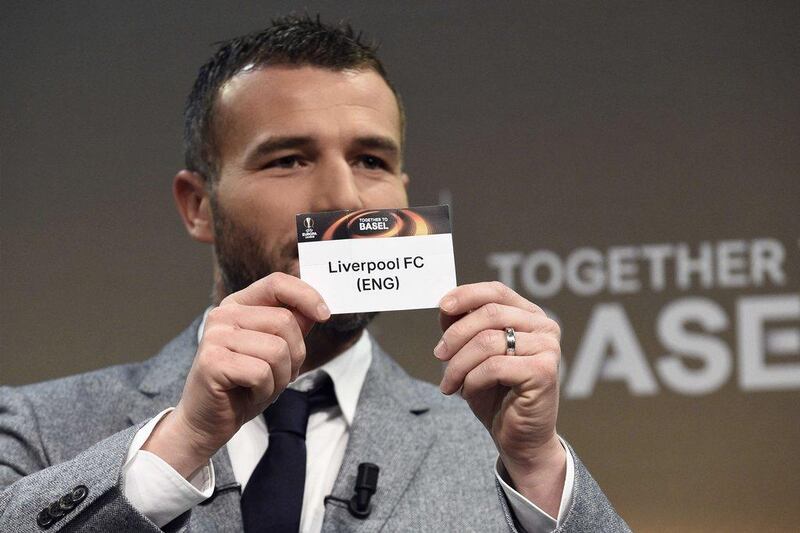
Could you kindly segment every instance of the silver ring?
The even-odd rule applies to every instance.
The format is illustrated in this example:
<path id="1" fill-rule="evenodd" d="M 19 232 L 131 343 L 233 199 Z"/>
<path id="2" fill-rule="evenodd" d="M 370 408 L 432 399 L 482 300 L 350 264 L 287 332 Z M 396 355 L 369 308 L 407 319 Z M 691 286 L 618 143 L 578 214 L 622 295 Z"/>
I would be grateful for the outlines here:
<path id="1" fill-rule="evenodd" d="M 516 341 L 515 330 L 511 327 L 505 328 L 506 342 L 506 348 L 505 355 L 512 356 L 516 355 Z"/>

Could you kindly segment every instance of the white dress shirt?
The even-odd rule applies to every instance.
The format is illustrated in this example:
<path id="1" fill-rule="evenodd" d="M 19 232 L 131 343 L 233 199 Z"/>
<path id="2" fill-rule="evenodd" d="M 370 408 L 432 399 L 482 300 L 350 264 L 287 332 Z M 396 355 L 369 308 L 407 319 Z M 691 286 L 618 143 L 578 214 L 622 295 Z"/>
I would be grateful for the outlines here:
<path id="1" fill-rule="evenodd" d="M 319 368 L 299 376 L 289 387 L 305 391 L 313 386 L 320 371 L 327 373 L 333 382 L 338 405 L 310 414 L 306 437 L 307 459 L 305 485 L 300 524 L 301 533 L 320 533 L 324 516 L 324 497 L 331 492 L 343 460 L 360 392 L 372 359 L 372 339 L 366 332 L 352 347 Z M 132 505 L 160 527 L 211 496 L 215 485 L 213 465 L 210 461 L 187 481 L 157 455 L 140 449 L 162 417 L 169 412 L 171 408 L 158 414 L 137 432 L 129 449 L 122 475 L 123 492 Z M 557 520 L 551 517 L 515 490 L 499 458 L 496 462 L 495 473 L 520 524 L 530 533 L 549 532 L 555 529 L 569 507 L 574 481 L 574 466 L 571 454 L 567 451 L 566 477 Z M 268 431 L 263 417 L 256 417 L 243 425 L 226 445 L 235 480 L 244 488 L 268 446 Z M 198 342 L 202 337 L 205 321 L 205 315 L 198 331 Z"/>

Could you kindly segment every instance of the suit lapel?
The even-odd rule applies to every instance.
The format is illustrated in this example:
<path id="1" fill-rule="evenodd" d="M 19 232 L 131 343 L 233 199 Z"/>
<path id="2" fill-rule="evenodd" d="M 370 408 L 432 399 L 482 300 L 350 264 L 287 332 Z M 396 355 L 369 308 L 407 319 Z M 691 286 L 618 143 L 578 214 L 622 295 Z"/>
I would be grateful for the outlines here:
<path id="1" fill-rule="evenodd" d="M 347 509 L 334 503 L 326 504 L 322 533 L 347 532 L 373 532 L 381 529 L 427 454 L 436 436 L 430 416 L 426 416 L 429 407 L 415 392 L 418 386 L 396 363 L 375 344 L 372 361 L 361 391 L 343 462 L 332 492 L 335 496 L 349 500 L 353 493 L 358 464 L 364 462 L 372 462 L 379 466 L 380 472 L 377 491 L 372 500 L 372 511 L 368 519 L 358 519 L 352 516 Z"/>
<path id="2" fill-rule="evenodd" d="M 130 424 L 137 424 L 152 417 L 167 408 L 176 406 L 180 398 L 185 380 L 197 349 L 197 331 L 202 319 L 202 315 L 186 329 L 162 349 L 152 361 L 138 388 L 142 394 L 129 411 L 128 417 Z M 192 510 L 189 529 L 194 532 L 242 531 L 241 518 L 239 486 L 235 479 L 226 447 L 222 447 L 212 458 L 215 475 L 215 490 L 213 496 Z"/>
<path id="3" fill-rule="evenodd" d="M 381 529 L 435 441 L 436 435 L 431 418 L 427 413 L 429 407 L 416 392 L 418 386 L 410 376 L 374 343 L 372 360 L 360 394 L 343 461 L 332 492 L 336 496 L 348 499 L 352 496 L 358 464 L 371 461 L 380 467 L 378 489 L 372 500 L 372 511 L 368 519 L 356 519 L 346 509 L 331 503 L 327 504 L 322 529 L 323 533 L 355 532 L 364 533 L 377 531 Z M 157 414 L 167 407 L 175 406 L 180 398 L 185 380 L 197 349 L 197 332 L 201 317 L 161 350 L 152 361 L 139 387 L 141 394 L 128 413 L 130 423 L 137 424 Z M 215 472 L 215 492 L 213 497 L 192 510 L 188 530 L 200 532 L 242 531 L 240 495 L 226 447 L 222 447 L 212 459 Z"/>

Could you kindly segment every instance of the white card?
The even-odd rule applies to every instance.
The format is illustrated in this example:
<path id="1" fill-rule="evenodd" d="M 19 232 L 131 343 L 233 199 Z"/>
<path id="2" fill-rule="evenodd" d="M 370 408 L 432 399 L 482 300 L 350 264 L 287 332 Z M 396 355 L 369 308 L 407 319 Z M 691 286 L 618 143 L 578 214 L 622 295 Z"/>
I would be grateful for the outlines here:
<path id="1" fill-rule="evenodd" d="M 397 209 L 374 209 L 297 214 L 297 225 L 300 277 L 320 293 L 333 314 L 428 308 L 436 307 L 444 294 L 457 286 L 449 212 L 448 206 L 428 206 Z"/>

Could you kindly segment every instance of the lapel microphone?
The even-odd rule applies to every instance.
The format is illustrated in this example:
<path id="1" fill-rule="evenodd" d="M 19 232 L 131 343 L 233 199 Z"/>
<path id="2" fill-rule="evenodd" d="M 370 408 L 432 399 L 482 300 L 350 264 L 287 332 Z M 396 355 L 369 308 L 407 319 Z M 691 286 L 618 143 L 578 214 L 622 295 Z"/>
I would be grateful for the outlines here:
<path id="1" fill-rule="evenodd" d="M 350 513 L 355 517 L 360 519 L 364 519 L 368 517 L 373 509 L 370 503 L 372 495 L 376 492 L 379 473 L 379 467 L 372 463 L 359 463 L 358 470 L 354 490 L 354 495 L 348 500 L 329 495 L 325 497 L 324 502 L 326 504 L 330 501 L 340 502 L 346 504 Z"/>

